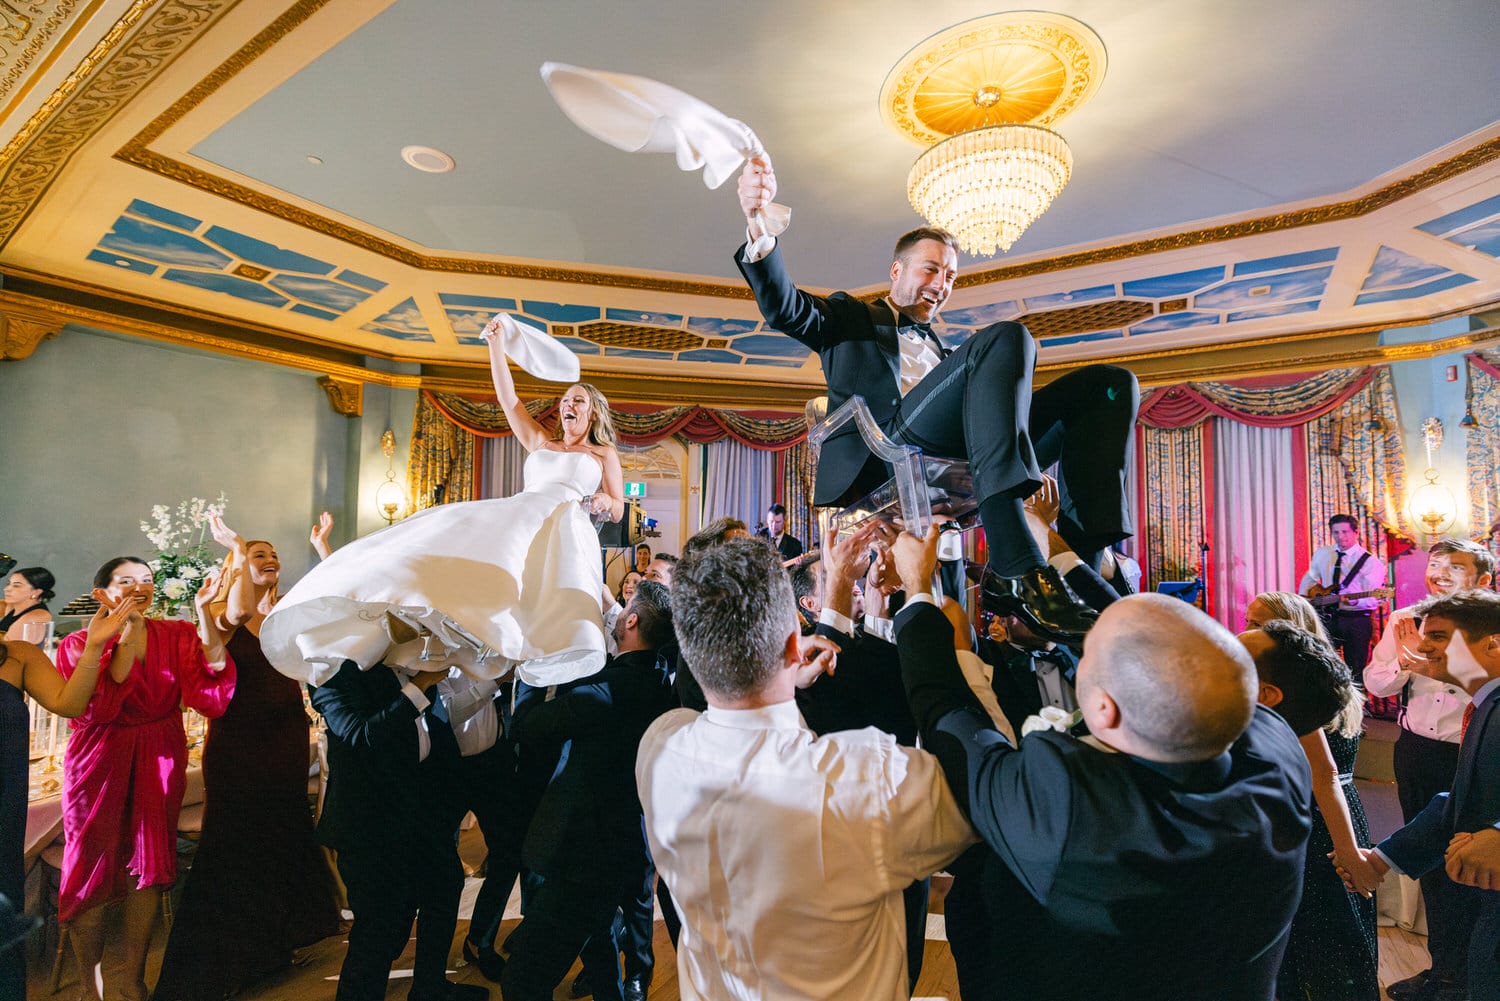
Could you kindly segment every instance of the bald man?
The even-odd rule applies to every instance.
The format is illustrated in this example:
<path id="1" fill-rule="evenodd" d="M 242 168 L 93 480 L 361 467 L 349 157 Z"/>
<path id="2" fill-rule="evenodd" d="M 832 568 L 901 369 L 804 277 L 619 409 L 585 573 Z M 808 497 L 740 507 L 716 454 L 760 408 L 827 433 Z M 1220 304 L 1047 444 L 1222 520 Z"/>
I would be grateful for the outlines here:
<path id="1" fill-rule="evenodd" d="M 896 566 L 910 598 L 895 620 L 904 681 L 926 748 L 935 753 L 961 806 L 989 848 L 982 879 L 985 909 L 992 918 L 980 998 L 1170 998 L 1174 1001 L 1271 1001 L 1288 929 L 1300 898 L 1303 858 L 1310 826 L 1310 771 L 1295 735 L 1282 719 L 1255 704 L 1256 676 L 1250 657 L 1232 634 L 1192 606 L 1154 593 L 1127 597 L 1106 608 L 1087 638 L 1076 676 L 1076 694 L 1089 737 L 1043 729 L 1010 745 L 979 708 L 953 656 L 952 626 L 927 595 L 935 562 L 936 532 L 924 541 L 903 533 L 895 545 Z"/>

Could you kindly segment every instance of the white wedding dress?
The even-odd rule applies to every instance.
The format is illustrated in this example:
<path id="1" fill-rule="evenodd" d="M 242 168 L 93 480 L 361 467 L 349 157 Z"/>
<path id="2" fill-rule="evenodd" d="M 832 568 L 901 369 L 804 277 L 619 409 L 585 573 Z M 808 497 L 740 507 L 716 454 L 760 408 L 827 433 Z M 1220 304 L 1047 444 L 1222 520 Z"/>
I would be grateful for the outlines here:
<path id="1" fill-rule="evenodd" d="M 525 459 L 525 490 L 511 497 L 435 506 L 344 546 L 314 568 L 278 602 L 261 627 L 260 641 L 267 658 L 281 673 L 315 686 L 327 680 L 349 659 L 365 669 L 380 661 L 429 671 L 456 664 L 472 675 L 499 679 L 513 668 L 522 680 L 537 686 L 560 684 L 599 671 L 606 657 L 601 610 L 602 571 L 599 540 L 582 500 L 597 491 L 603 475 L 600 460 L 586 452 L 537 449 Z"/>

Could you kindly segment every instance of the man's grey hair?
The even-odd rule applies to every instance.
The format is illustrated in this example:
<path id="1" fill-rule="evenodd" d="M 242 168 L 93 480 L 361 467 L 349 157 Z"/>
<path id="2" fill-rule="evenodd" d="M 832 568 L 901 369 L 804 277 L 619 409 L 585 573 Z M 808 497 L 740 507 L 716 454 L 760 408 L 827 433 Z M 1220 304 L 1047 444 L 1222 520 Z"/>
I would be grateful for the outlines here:
<path id="1" fill-rule="evenodd" d="M 761 689 L 782 669 L 786 640 L 797 629 L 791 585 L 776 553 L 759 539 L 737 538 L 685 555 L 676 568 L 671 598 L 674 625 L 683 658 L 701 687 L 725 699 L 738 699 Z"/>
<path id="2" fill-rule="evenodd" d="M 638 584 L 629 606 L 621 613 L 623 617 L 634 613 L 638 618 L 637 628 L 644 643 L 651 649 L 659 649 L 670 642 L 674 637 L 670 590 L 657 581 L 643 580 Z"/>

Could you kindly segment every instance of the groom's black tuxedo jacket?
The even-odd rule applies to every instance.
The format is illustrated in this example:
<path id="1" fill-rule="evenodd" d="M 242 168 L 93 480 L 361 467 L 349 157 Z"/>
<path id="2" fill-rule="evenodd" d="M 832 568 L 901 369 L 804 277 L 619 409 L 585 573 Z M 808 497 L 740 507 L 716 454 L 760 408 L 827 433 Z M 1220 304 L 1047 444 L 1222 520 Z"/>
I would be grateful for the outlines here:
<path id="1" fill-rule="evenodd" d="M 921 602 L 897 613 L 897 637 L 904 679 L 925 747 L 937 755 L 956 797 L 1001 865 L 986 865 L 983 890 L 990 921 L 990 998 L 1170 998 L 1174 1001 L 1271 1001 L 1289 924 L 1300 901 L 1303 859 L 1310 826 L 1310 770 L 1296 737 L 1279 716 L 1258 707 L 1246 732 L 1223 755 L 1206 762 L 1172 766 L 1106 751 L 1084 740 L 1050 731 L 1029 735 L 1017 750 L 994 729 L 973 698 L 957 666 L 950 625 L 937 607 Z"/>
<path id="2" fill-rule="evenodd" d="M 900 367 L 899 342 L 891 309 L 882 301 L 867 303 L 841 291 L 824 298 L 798 290 L 786 273 L 779 247 L 756 263 L 743 262 L 744 246 L 735 253 L 735 261 L 754 293 L 761 312 L 769 326 L 796 339 L 819 354 L 828 390 L 828 413 L 832 413 L 852 395 L 862 395 L 876 422 L 888 429 L 900 403 L 899 379 Z M 818 506 L 851 501 L 880 485 L 890 475 L 883 463 L 873 457 L 851 422 L 825 441 L 821 449 L 813 503 Z"/>

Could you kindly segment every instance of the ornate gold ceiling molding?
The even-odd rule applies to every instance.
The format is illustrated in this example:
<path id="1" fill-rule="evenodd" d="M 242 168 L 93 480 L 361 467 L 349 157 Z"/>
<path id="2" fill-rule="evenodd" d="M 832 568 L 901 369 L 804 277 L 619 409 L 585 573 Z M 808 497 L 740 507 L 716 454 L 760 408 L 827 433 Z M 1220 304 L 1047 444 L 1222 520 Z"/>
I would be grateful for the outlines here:
<path id="1" fill-rule="evenodd" d="M 9 93 L 30 68 L 38 53 L 51 41 L 58 30 L 72 15 L 79 0 L 52 0 L 46 3 L 35 0 L 8 0 L 0 5 L 0 67 L 6 67 L 4 76 L 0 80 L 0 99 Z M 95 0 L 93 7 L 97 8 L 99 0 Z M 45 60 L 38 73 L 47 65 Z M 86 21 L 87 13 L 79 19 Z"/>
<path id="2" fill-rule="evenodd" d="M 331 407 L 335 412 L 347 417 L 362 417 L 364 382 L 342 379 L 329 376 L 323 376 L 316 380 L 327 396 Z"/>
<path id="3" fill-rule="evenodd" d="M 1202 228 L 959 275 L 954 285 L 959 288 L 974 287 L 1125 259 L 1139 257 L 1364 216 L 1500 158 L 1500 137 L 1496 137 L 1361 197 L 1238 222 Z"/>
<path id="4" fill-rule="evenodd" d="M 137 0 L 0 152 L 0 247 L 4 245 L 33 210 L 64 165 L 121 108 L 237 0 Z"/>
<path id="5" fill-rule="evenodd" d="M 330 0 L 300 0 L 195 85 L 116 152 L 115 158 L 163 177 L 420 270 L 553 283 L 563 283 L 687 295 L 748 300 L 754 298 L 746 286 L 545 265 L 502 262 L 452 256 L 429 255 L 322 214 L 149 149 L 150 145 L 237 75 L 293 31 Z"/>
<path id="6" fill-rule="evenodd" d="M 48 310 L 33 309 L 0 303 L 0 359 L 12 361 L 28 358 L 35 350 L 42 340 L 56 337 L 64 324 Z"/>

